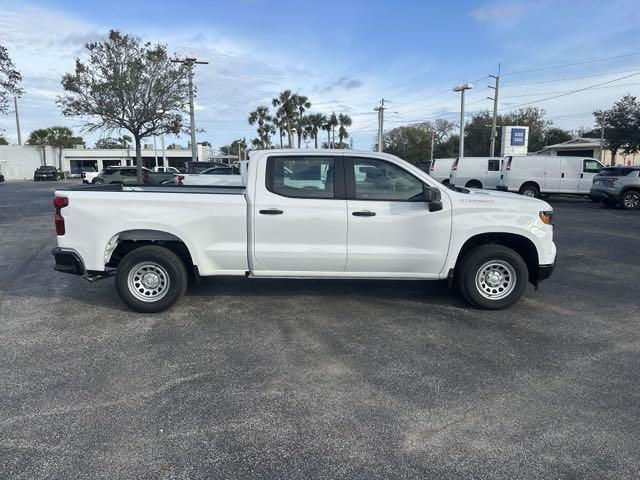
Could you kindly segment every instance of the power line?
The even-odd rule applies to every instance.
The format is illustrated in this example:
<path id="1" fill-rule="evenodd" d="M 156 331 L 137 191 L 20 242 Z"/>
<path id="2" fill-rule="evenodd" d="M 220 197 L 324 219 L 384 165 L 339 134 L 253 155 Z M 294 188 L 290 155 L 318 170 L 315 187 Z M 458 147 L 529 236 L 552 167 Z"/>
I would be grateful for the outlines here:
<path id="1" fill-rule="evenodd" d="M 534 93 L 524 94 L 515 95 L 501 96 L 501 98 L 515 98 L 531 96 L 542 95 L 547 95 L 565 93 L 569 91 L 564 90 L 562 91 L 538 92 Z M 612 85 L 599 87 L 594 87 L 594 89 L 598 89 L 617 88 L 621 87 L 630 86 L 640 85 L 640 82 L 630 83 L 616 85 Z"/>
<path id="2" fill-rule="evenodd" d="M 553 69 L 563 68 L 567 67 L 587 64 L 616 59 L 631 57 L 640 55 L 640 52 L 634 52 L 632 53 L 608 57 L 597 58 L 583 61 L 552 66 L 542 67 L 527 70 L 523 70 L 511 72 L 504 73 L 503 75 L 515 75 Z"/>
<path id="3" fill-rule="evenodd" d="M 618 71 L 610 72 L 605 72 L 597 74 L 584 75 L 572 77 L 567 77 L 558 79 L 554 79 L 523 83 L 516 83 L 506 84 L 502 86 L 504 87 L 525 86 L 532 85 L 565 81 L 596 77 L 616 74 L 632 72 L 639 71 L 638 68 L 640 67 L 635 67 L 634 69 Z"/>

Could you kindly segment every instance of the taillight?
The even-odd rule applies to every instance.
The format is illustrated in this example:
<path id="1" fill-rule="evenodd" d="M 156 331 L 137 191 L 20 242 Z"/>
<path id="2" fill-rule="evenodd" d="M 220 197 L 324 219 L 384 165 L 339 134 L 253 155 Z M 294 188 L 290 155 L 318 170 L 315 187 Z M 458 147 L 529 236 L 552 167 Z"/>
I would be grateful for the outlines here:
<path id="1" fill-rule="evenodd" d="M 53 204 L 55 209 L 54 224 L 55 222 L 56 233 L 59 237 L 65 234 L 65 224 L 64 219 L 61 214 L 61 209 L 69 205 L 69 201 L 67 197 L 57 196 L 54 199 Z"/>
<path id="2" fill-rule="evenodd" d="M 509 171 L 511 170 L 512 162 L 512 157 L 510 157 L 507 163 L 506 170 Z"/>
<path id="3" fill-rule="evenodd" d="M 184 186 L 183 179 L 184 181 L 185 177 L 181 175 L 180 175 L 178 176 L 177 177 L 177 185 L 180 186 Z"/>
<path id="4" fill-rule="evenodd" d="M 457 170 L 458 168 L 459 159 L 456 159 L 454 163 L 453 162 L 452 170 Z"/>

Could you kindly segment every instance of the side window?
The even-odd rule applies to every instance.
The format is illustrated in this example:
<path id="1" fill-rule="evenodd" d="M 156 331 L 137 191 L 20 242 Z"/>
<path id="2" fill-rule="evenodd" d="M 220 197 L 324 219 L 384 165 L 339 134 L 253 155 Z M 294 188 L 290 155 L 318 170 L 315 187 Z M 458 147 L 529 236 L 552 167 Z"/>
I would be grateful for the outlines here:
<path id="1" fill-rule="evenodd" d="M 136 170 L 132 169 L 122 169 L 119 173 L 123 176 L 133 177 L 131 176 L 136 176 Z"/>
<path id="2" fill-rule="evenodd" d="M 421 200 L 423 192 L 423 183 L 418 179 L 398 166 L 381 160 L 354 158 L 353 163 L 355 182 L 355 199 L 364 200 L 409 201 Z"/>
<path id="3" fill-rule="evenodd" d="M 500 160 L 496 159 L 489 159 L 488 162 L 488 171 L 500 171 Z"/>
<path id="4" fill-rule="evenodd" d="M 603 167 L 598 161 L 594 160 L 585 159 L 584 161 L 583 159 L 583 172 L 588 173 L 598 173 Z"/>
<path id="5" fill-rule="evenodd" d="M 287 156 L 285 157 L 272 157 L 268 158 L 267 179 L 267 189 L 272 192 L 286 197 L 309 198 L 323 198 L 327 199 L 334 198 L 335 170 L 335 159 L 330 157 L 321 157 Z"/>

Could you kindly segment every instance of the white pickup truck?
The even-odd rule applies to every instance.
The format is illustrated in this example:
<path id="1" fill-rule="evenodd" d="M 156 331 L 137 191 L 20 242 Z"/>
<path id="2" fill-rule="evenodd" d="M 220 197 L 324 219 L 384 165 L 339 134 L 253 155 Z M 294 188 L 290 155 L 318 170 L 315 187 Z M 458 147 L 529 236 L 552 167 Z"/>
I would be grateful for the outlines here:
<path id="1" fill-rule="evenodd" d="M 398 279 L 448 280 L 455 283 L 467 301 L 478 308 L 497 309 L 511 305 L 521 297 L 528 281 L 535 284 L 551 275 L 557 251 L 553 242 L 552 209 L 546 202 L 509 193 L 447 188 L 413 165 L 386 153 L 326 150 L 271 150 L 255 152 L 248 166 L 246 187 L 129 186 L 115 185 L 89 186 L 56 190 L 54 203 L 58 247 L 53 250 L 57 271 L 79 274 L 91 281 L 115 275 L 116 287 L 123 301 L 138 312 L 158 312 L 172 305 L 186 290 L 189 276 L 219 276 Z"/>

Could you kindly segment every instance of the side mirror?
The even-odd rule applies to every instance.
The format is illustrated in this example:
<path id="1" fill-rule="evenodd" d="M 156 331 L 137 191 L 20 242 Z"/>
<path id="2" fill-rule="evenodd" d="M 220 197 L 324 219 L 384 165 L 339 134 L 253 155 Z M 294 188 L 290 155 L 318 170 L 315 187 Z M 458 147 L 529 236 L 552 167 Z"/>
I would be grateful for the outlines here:
<path id="1" fill-rule="evenodd" d="M 428 207 L 429 211 L 432 212 L 439 211 L 443 209 L 441 198 L 441 192 L 438 188 L 434 187 L 429 187 L 425 186 L 423 190 L 423 198 Z"/>

